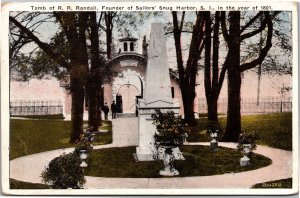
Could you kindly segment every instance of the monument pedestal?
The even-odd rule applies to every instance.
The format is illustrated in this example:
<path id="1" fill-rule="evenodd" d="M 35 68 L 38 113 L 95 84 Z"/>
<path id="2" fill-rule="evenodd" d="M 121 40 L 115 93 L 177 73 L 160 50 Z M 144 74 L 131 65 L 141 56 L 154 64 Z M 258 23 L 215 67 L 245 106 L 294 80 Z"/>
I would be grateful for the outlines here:
<path id="1" fill-rule="evenodd" d="M 156 160 L 152 157 L 156 154 L 157 151 L 154 145 L 154 136 L 156 129 L 155 125 L 153 124 L 153 120 L 151 117 L 151 115 L 156 113 L 155 109 L 160 109 L 162 113 L 167 113 L 168 111 L 172 111 L 176 114 L 180 113 L 179 112 L 179 105 L 175 103 L 169 103 L 160 101 L 155 103 L 153 103 L 150 105 L 145 104 L 143 100 L 140 100 L 139 107 L 139 145 L 136 149 L 136 151 L 137 157 L 139 161 L 147 161 Z M 179 159 L 180 154 L 178 154 L 179 149 L 175 148 L 173 152 L 174 152 L 175 156 L 175 159 Z"/>
<path id="2" fill-rule="evenodd" d="M 137 157 L 139 161 L 145 161 L 154 160 L 154 155 L 158 152 L 155 147 L 154 142 L 154 135 L 157 127 L 153 124 L 153 120 L 151 117 L 151 115 L 156 113 L 155 109 L 160 109 L 162 113 L 167 113 L 168 111 L 172 111 L 176 114 L 180 113 L 179 112 L 179 104 L 175 102 L 172 97 L 171 90 L 171 85 L 169 69 L 167 59 L 167 54 L 166 39 L 164 33 L 163 25 L 160 23 L 153 23 L 151 27 L 149 49 L 147 64 L 145 89 L 144 98 L 139 100 L 139 141 L 139 145 L 136 149 Z"/>

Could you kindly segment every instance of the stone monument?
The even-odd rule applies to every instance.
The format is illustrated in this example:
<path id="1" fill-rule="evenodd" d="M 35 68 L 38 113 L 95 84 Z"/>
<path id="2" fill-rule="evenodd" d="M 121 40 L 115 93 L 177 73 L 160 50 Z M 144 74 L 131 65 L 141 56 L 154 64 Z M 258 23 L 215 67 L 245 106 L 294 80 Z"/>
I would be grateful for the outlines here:
<path id="1" fill-rule="evenodd" d="M 171 84 L 168 64 L 167 61 L 167 56 L 166 39 L 164 34 L 163 27 L 161 23 L 153 23 L 151 26 L 150 39 L 148 55 L 145 86 L 144 93 L 144 98 L 139 100 L 138 106 L 139 110 L 139 145 L 136 150 L 137 157 L 139 161 L 146 161 L 153 160 L 153 152 L 155 151 L 154 142 L 154 135 L 156 128 L 152 123 L 153 121 L 150 115 L 154 114 L 156 109 L 160 109 L 164 114 L 168 111 L 174 111 L 175 115 L 179 113 L 179 104 L 174 102 L 171 95 Z"/>

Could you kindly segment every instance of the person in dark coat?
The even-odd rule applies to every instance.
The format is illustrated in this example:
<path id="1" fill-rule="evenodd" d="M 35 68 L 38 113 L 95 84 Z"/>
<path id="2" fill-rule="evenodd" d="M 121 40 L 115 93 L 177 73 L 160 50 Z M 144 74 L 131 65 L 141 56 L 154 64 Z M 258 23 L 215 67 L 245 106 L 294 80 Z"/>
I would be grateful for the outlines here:
<path id="1" fill-rule="evenodd" d="M 111 104 L 112 118 L 112 119 L 116 119 L 117 107 L 115 102 L 114 100 L 112 104 Z"/>
<path id="2" fill-rule="evenodd" d="M 105 115 L 105 120 L 109 120 L 108 119 L 109 108 L 106 102 L 103 108 L 103 111 Z"/>

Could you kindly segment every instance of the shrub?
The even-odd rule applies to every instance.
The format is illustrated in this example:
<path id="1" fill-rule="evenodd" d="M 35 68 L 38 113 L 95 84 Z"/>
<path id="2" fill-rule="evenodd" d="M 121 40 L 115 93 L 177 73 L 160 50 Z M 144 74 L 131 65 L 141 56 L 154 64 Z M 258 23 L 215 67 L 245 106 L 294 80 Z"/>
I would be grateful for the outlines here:
<path id="1" fill-rule="evenodd" d="M 84 177 L 83 169 L 79 166 L 81 164 L 81 160 L 79 156 L 79 155 L 74 152 L 73 153 L 67 154 L 62 154 L 62 155 L 58 157 L 53 159 L 42 173 L 42 178 L 44 183 L 55 189 L 69 189 L 67 188 L 78 189 L 83 188 L 83 186 L 86 181 Z"/>
<path id="2" fill-rule="evenodd" d="M 257 149 L 256 148 L 256 142 L 259 138 L 257 134 L 254 133 L 256 132 L 252 132 L 250 133 L 241 133 L 238 140 L 238 150 L 242 151 L 243 149 L 243 144 L 250 144 L 251 146 L 251 150 Z"/>
<path id="3" fill-rule="evenodd" d="M 221 128 L 219 122 L 214 120 L 208 120 L 207 125 L 207 132 L 209 133 L 213 132 L 214 133 L 218 133 L 218 135 L 221 131 Z"/>
<path id="4" fill-rule="evenodd" d="M 157 108 L 156 113 L 157 114 L 152 114 L 153 122 L 153 123 L 156 127 L 157 131 L 155 132 L 154 139 L 156 145 L 162 144 L 166 145 L 175 146 L 179 146 L 183 145 L 183 143 L 188 134 L 191 131 L 189 127 L 185 124 L 183 119 L 179 116 L 175 116 L 174 112 L 173 111 L 165 113 L 163 113 L 158 109 Z"/>
<path id="5" fill-rule="evenodd" d="M 94 135 L 92 133 L 88 132 L 84 133 L 80 135 L 80 139 L 78 143 L 75 148 L 75 152 L 76 154 L 80 154 L 80 150 L 85 150 L 88 154 L 92 152 L 93 149 L 92 144 L 93 140 L 94 142 Z"/>

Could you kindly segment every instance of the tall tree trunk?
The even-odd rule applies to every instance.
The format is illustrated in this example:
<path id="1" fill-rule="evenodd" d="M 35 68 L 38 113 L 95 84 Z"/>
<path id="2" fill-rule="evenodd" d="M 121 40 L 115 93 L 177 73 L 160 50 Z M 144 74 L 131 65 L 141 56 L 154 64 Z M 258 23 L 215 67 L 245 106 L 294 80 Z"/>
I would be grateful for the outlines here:
<path id="1" fill-rule="evenodd" d="M 81 67 L 80 66 L 79 64 L 73 64 L 72 67 L 70 74 L 71 97 L 72 101 L 71 116 L 71 126 L 70 143 L 75 143 L 79 141 L 80 137 L 80 135 L 83 131 L 83 111 L 84 97 L 85 93 L 84 92 L 83 83 L 81 78 L 76 70 Z"/>
<path id="2" fill-rule="evenodd" d="M 217 11 L 215 15 L 215 23 L 213 27 L 213 48 L 212 67 L 212 85 L 211 94 L 210 109 L 211 112 L 208 113 L 208 120 L 210 120 L 218 122 L 218 114 L 217 116 L 218 110 L 218 106 L 217 104 L 220 92 L 219 91 L 219 86 L 223 83 L 221 79 L 219 79 L 219 37 L 220 17 L 220 12 Z"/>
<path id="3" fill-rule="evenodd" d="M 219 88 L 223 82 L 222 78 L 219 79 L 219 38 L 220 16 L 220 12 L 216 12 L 215 17 L 215 22 L 212 29 L 212 22 L 210 12 L 205 12 L 205 55 L 205 65 L 204 78 L 205 92 L 207 105 L 208 117 L 208 121 L 213 121 L 218 122 L 218 106 L 217 104 L 220 92 Z M 212 40 L 211 37 L 213 31 L 213 47 L 211 44 Z M 210 53 L 213 52 L 213 54 Z"/>
<path id="4" fill-rule="evenodd" d="M 105 12 L 105 16 L 106 30 L 106 39 L 107 55 L 107 59 L 110 59 L 111 57 L 111 52 L 112 36 L 112 12 Z"/>
<path id="5" fill-rule="evenodd" d="M 191 89 L 186 87 L 181 90 L 185 89 L 185 91 L 182 91 L 182 95 L 184 110 L 184 118 L 186 123 L 190 126 L 194 126 L 196 123 L 194 113 L 194 102 L 195 94 L 191 93 L 191 90 L 188 89 Z"/>
<path id="6" fill-rule="evenodd" d="M 98 87 L 97 94 L 98 102 L 97 100 L 98 104 L 97 103 L 98 107 L 97 111 L 98 121 L 98 126 L 102 126 L 102 120 L 101 107 L 105 106 L 104 105 L 103 96 L 103 91 L 101 87 Z"/>
<path id="7" fill-rule="evenodd" d="M 88 73 L 88 58 L 86 42 L 86 29 L 87 13 L 83 12 L 78 14 L 79 20 L 79 30 L 78 34 L 72 33 L 71 39 L 69 40 L 70 44 L 70 49 L 71 49 L 70 53 L 72 54 L 71 59 L 70 81 L 71 91 L 72 104 L 71 117 L 72 126 L 70 138 L 70 143 L 76 143 L 80 139 L 80 135 L 83 131 L 83 121 L 84 99 L 85 93 L 84 88 L 86 80 Z"/>
<path id="8" fill-rule="evenodd" d="M 240 12 L 231 11 L 229 14 L 230 27 L 229 32 L 229 36 L 232 42 L 229 42 L 228 61 L 228 104 L 227 117 L 226 130 L 224 135 L 222 141 L 230 142 L 234 142 L 238 141 L 239 134 L 241 133 L 241 129 L 240 98 L 241 79 L 240 68 L 240 46 L 241 42 L 240 37 Z"/>
<path id="9" fill-rule="evenodd" d="M 241 76 L 241 72 L 251 69 L 262 63 L 267 55 L 268 52 L 272 46 L 273 26 L 272 19 L 281 12 L 274 12 L 272 17 L 269 12 L 263 12 L 265 18 L 261 23 L 259 28 L 250 32 L 242 33 L 250 26 L 251 26 L 260 15 L 260 13 L 255 16 L 244 25 L 242 29 L 240 27 L 240 12 L 235 12 L 231 11 L 229 14 L 229 34 L 227 33 L 227 29 L 225 21 L 225 13 L 222 13 L 221 18 L 222 16 L 222 31 L 225 39 L 228 44 L 229 49 L 227 57 L 225 63 L 228 69 L 228 106 L 227 117 L 226 130 L 224 135 L 222 141 L 231 141 L 235 142 L 238 141 L 239 134 L 241 133 L 241 115 L 240 111 L 241 107 L 240 100 Z M 250 38 L 256 35 L 266 29 L 266 25 L 268 30 L 265 45 L 264 47 L 260 49 L 259 56 L 255 59 L 249 62 L 240 65 L 240 46 L 242 41 L 246 39 Z"/>
<path id="10" fill-rule="evenodd" d="M 99 37 L 97 24 L 96 17 L 96 12 L 92 12 L 88 15 L 90 15 L 90 25 L 91 33 L 90 37 L 91 43 L 91 66 L 89 76 L 88 86 L 88 90 L 89 96 L 88 95 L 89 111 L 89 122 L 88 120 L 89 126 L 91 126 L 93 131 L 97 131 L 98 127 L 101 123 L 99 112 L 99 97 L 98 90 L 101 85 L 102 80 L 97 78 L 102 78 L 98 76 L 100 75 L 96 75 L 96 71 L 100 66 L 100 62 L 99 41 Z"/>
<path id="11" fill-rule="evenodd" d="M 208 115 L 207 114 L 208 118 L 208 121 L 217 121 L 218 123 L 218 117 L 217 110 L 218 112 L 217 103 L 217 98 L 215 97 L 211 97 L 211 99 L 207 101 Z"/>
<path id="12" fill-rule="evenodd" d="M 177 66 L 179 73 L 179 77 L 180 81 L 179 81 L 183 103 L 184 111 L 185 122 L 192 126 L 196 124 L 195 120 L 194 109 L 194 100 L 196 95 L 195 90 L 196 78 L 198 62 L 201 53 L 203 48 L 199 47 L 203 38 L 203 30 L 204 22 L 202 16 L 202 12 L 197 13 L 196 21 L 193 28 L 193 32 L 191 42 L 186 68 L 184 68 L 183 61 L 181 43 L 181 34 L 184 21 L 185 12 L 182 13 L 181 19 L 180 26 L 178 25 L 177 12 L 172 12 L 173 20 L 173 28 L 174 26 L 173 34 L 175 43 L 177 62 Z"/>
<path id="13" fill-rule="evenodd" d="M 212 30 L 211 26 L 212 22 L 210 18 L 210 12 L 205 12 L 204 16 L 205 20 L 205 58 L 204 62 L 205 66 L 204 73 L 204 83 L 206 99 L 208 111 L 208 120 L 214 120 L 218 118 L 214 116 L 215 112 L 212 112 L 216 109 L 212 108 L 213 104 L 212 97 L 212 93 L 211 74 L 211 36 Z"/>
<path id="14" fill-rule="evenodd" d="M 98 127 L 99 123 L 98 119 L 98 103 L 97 90 L 97 86 L 95 80 L 93 77 L 89 77 L 88 86 L 87 84 L 88 94 L 88 124 L 91 128 L 92 131 L 98 131 Z"/>

